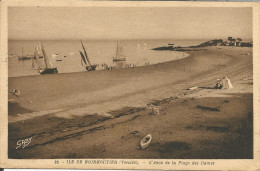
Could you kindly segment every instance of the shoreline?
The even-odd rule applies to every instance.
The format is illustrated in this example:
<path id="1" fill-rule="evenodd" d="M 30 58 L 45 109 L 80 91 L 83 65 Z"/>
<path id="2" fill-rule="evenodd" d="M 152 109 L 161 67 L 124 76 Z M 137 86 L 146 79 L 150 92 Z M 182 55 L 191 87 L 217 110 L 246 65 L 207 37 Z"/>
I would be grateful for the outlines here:
<path id="1" fill-rule="evenodd" d="M 33 103 L 29 104 L 20 100 L 18 104 L 29 110 L 34 111 L 61 109 L 67 107 L 69 110 L 27 119 L 17 122 L 9 123 L 10 142 L 9 147 L 9 156 L 16 158 L 35 158 L 35 153 L 42 154 L 42 149 L 52 150 L 54 154 L 43 154 L 43 158 L 55 157 L 60 158 L 80 158 L 85 157 L 97 158 L 101 157 L 111 158 L 121 151 L 119 158 L 183 158 L 188 151 L 193 158 L 211 158 L 210 146 L 201 144 L 204 134 L 214 139 L 218 142 L 213 146 L 220 150 L 224 140 L 221 136 L 229 136 L 228 141 L 238 137 L 234 133 L 239 125 L 244 123 L 248 113 L 252 112 L 252 87 L 251 83 L 252 77 L 252 56 L 242 55 L 243 49 L 235 48 L 217 49 L 208 47 L 206 51 L 191 51 L 188 58 L 156 65 L 118 70 L 106 71 L 99 73 L 71 73 L 64 76 L 55 76 L 55 80 L 48 81 L 52 76 L 44 76 L 40 83 L 33 85 L 31 90 L 21 91 L 21 99 L 30 97 Z M 213 87 L 218 78 L 222 78 L 226 74 L 234 84 L 234 90 L 224 90 L 198 89 L 190 91 L 185 89 L 192 86 L 201 86 Z M 13 150 L 17 139 L 29 137 L 33 136 L 33 141 L 25 151 Z M 153 143 L 147 150 L 140 150 L 137 145 L 141 138 L 151 132 L 154 138 Z M 10 78 L 9 86 L 19 85 L 22 89 L 26 90 L 27 86 L 32 78 Z M 160 108 L 160 115 L 153 115 L 145 104 L 154 104 Z M 195 107 L 199 105 L 213 107 L 217 107 L 221 112 L 202 111 Z M 57 145 L 67 149 L 70 143 L 78 143 L 77 147 L 73 147 L 65 153 L 60 148 L 56 150 Z M 46 82 L 50 84 L 45 88 L 51 92 L 45 92 L 44 87 L 40 87 L 45 94 L 37 92 L 37 87 Z M 127 143 L 127 149 L 122 148 L 114 149 L 117 142 Z M 237 157 L 250 158 L 251 154 L 245 152 Z M 226 158 L 233 157 L 222 151 L 221 154 Z M 88 147 L 82 151 L 78 150 L 83 147 L 82 141 Z M 232 121 L 232 117 L 237 119 L 237 127 Z M 178 132 L 189 135 L 188 139 L 182 136 Z M 168 148 L 171 153 L 167 153 L 166 148 L 162 149 L 163 145 Z M 8 117 L 22 117 L 15 114 Z M 41 103 L 37 102 L 33 98 L 40 99 Z M 39 124 L 48 123 L 39 128 Z M 241 132 L 242 140 L 246 137 Z M 242 129 L 250 129 L 250 125 Z M 27 131 L 20 130 L 21 126 Z M 199 154 L 200 150 L 206 153 Z M 236 108 L 237 103 L 242 104 Z M 64 90 L 59 90 L 61 85 Z M 224 126 L 227 121 L 229 126 Z M 99 80 L 95 80 L 98 75 Z M 206 115 L 209 120 L 205 120 Z M 72 84 L 66 85 L 72 81 Z M 178 136 L 170 136 L 177 134 Z M 91 142 L 87 141 L 91 138 Z"/>
<path id="2" fill-rule="evenodd" d="M 191 54 L 184 52 L 186 51 L 180 51 L 183 52 L 184 57 L 179 57 L 172 60 L 167 61 L 163 61 L 156 63 L 152 63 L 148 65 L 147 66 L 145 62 L 143 65 L 137 65 L 134 67 L 130 67 L 116 68 L 112 69 L 115 70 L 119 70 L 131 68 L 144 67 L 148 66 L 157 65 L 170 62 L 183 59 L 189 57 L 190 55 Z M 39 74 L 30 74 L 32 75 L 28 75 L 14 76 L 8 76 L 8 78 L 15 78 L 24 77 L 39 76 L 43 76 Z M 76 73 L 89 72 L 85 70 L 83 71 L 77 71 L 71 72 L 67 72 L 57 73 L 60 74 L 71 74 Z M 99 69 L 95 71 L 90 71 L 93 72 L 97 72 L 106 71 L 106 69 Z M 150 63 L 150 61 L 147 62 Z M 128 64 L 129 63 L 125 64 L 128 65 Z M 177 50 L 176 52 L 178 52 Z M 132 64 L 131 62 L 130 64 Z M 100 63 L 99 65 L 101 65 Z M 36 70 L 35 72 L 37 72 Z"/>

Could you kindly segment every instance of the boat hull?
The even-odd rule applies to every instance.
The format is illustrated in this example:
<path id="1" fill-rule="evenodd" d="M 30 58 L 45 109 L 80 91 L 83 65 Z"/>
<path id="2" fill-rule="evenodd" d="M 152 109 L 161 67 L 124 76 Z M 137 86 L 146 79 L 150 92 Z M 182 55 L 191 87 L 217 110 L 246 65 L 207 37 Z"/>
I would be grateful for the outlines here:
<path id="1" fill-rule="evenodd" d="M 96 65 L 92 65 L 90 66 L 86 66 L 86 70 L 89 71 L 95 71 L 97 66 Z"/>
<path id="2" fill-rule="evenodd" d="M 126 58 L 114 58 L 113 61 L 126 61 Z"/>
<path id="3" fill-rule="evenodd" d="M 141 148 L 144 149 L 150 145 L 152 139 L 152 135 L 150 134 L 149 134 L 145 137 L 144 137 L 140 143 Z"/>
<path id="4" fill-rule="evenodd" d="M 48 74 L 57 74 L 58 72 L 57 68 L 46 68 L 41 71 L 40 72 L 41 75 Z"/>
<path id="5" fill-rule="evenodd" d="M 34 57 L 18 57 L 18 60 L 30 60 Z"/>

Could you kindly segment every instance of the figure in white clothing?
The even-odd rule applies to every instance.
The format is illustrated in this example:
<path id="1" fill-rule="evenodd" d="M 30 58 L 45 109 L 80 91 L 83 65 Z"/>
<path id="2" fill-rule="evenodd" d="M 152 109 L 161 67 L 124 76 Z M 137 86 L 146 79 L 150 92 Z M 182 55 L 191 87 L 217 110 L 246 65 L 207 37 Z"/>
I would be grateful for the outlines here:
<path id="1" fill-rule="evenodd" d="M 232 89 L 233 87 L 231 82 L 229 78 L 226 76 L 226 77 L 222 79 L 222 89 Z"/>

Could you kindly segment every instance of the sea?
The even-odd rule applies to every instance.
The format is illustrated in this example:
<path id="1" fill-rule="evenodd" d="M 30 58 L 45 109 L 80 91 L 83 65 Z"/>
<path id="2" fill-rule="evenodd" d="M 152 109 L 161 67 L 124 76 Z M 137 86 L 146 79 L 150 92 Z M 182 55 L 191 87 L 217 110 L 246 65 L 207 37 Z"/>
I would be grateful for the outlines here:
<path id="1" fill-rule="evenodd" d="M 206 40 L 82 40 L 92 66 L 94 64 L 98 65 L 97 70 L 105 68 L 99 66 L 112 66 L 113 68 L 117 68 L 117 66 L 126 67 L 135 67 L 147 65 L 151 65 L 175 60 L 187 57 L 189 54 L 178 51 L 171 51 L 165 50 L 161 51 L 151 50 L 151 49 L 164 46 L 168 46 L 168 44 L 174 44 L 175 47 L 178 46 L 186 47 L 203 43 Z M 33 68 L 33 60 L 19 60 L 19 56 L 33 56 L 36 45 L 42 44 L 53 67 L 57 67 L 59 73 L 66 73 L 86 71 L 79 52 L 80 51 L 84 52 L 80 40 L 41 40 L 43 41 L 35 40 L 8 40 L 8 77 L 16 77 L 32 75 L 39 75 L 38 68 L 35 63 Z M 116 57 L 124 57 L 126 60 L 120 65 L 112 59 Z M 43 58 L 39 59 L 43 62 Z"/>

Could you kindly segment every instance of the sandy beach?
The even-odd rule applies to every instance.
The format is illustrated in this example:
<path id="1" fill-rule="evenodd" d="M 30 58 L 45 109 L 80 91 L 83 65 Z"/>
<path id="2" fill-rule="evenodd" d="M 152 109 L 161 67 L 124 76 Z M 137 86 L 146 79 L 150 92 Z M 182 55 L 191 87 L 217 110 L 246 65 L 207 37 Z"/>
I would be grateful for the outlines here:
<path id="1" fill-rule="evenodd" d="M 132 68 L 118 69 L 109 71 L 105 70 L 93 72 L 84 72 L 49 75 L 16 77 L 8 78 L 9 90 L 16 89 L 21 91 L 19 98 L 9 93 L 9 122 L 8 129 L 9 133 L 8 146 L 9 158 L 133 158 L 143 159 L 150 158 L 161 158 L 232 159 L 237 158 L 244 159 L 253 158 L 253 138 L 252 134 L 253 110 L 253 75 L 252 48 L 215 46 L 217 47 L 193 48 L 187 48 L 190 57 L 160 64 Z M 213 89 L 218 79 L 222 79 L 224 76 L 228 76 L 232 82 L 234 88 L 230 90 L 221 90 Z M 140 140 L 148 134 L 152 134 L 153 138 L 151 144 L 145 149 L 140 149 Z M 17 141 L 26 139 L 32 137 L 31 143 L 24 148 L 16 149 Z M 147 107 L 150 103 L 158 106 L 160 114 L 155 115 Z M 185 90 L 193 86 L 199 86 L 194 90 Z"/>

